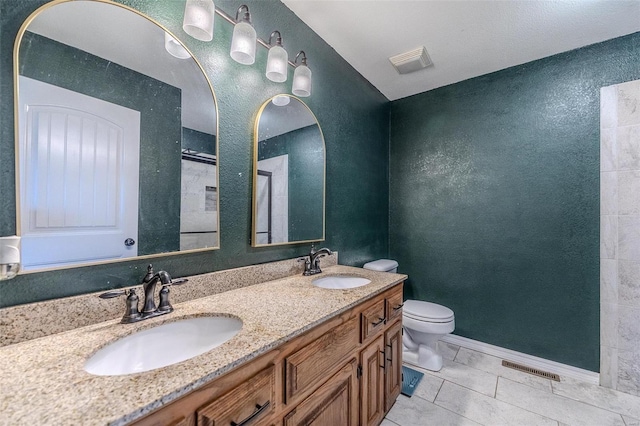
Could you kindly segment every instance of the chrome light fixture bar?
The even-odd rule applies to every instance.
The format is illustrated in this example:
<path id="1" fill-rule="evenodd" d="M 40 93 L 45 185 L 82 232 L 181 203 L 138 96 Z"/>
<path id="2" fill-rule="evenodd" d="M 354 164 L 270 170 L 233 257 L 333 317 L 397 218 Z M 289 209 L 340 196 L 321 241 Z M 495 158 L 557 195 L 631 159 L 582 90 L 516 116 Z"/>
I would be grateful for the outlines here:
<path id="1" fill-rule="evenodd" d="M 243 4 L 237 9 L 235 19 L 224 11 L 214 6 L 214 12 L 234 26 L 230 54 L 233 59 L 240 63 L 248 65 L 255 63 L 256 43 L 261 45 L 269 51 L 267 63 L 266 77 L 270 80 L 276 82 L 284 82 L 287 78 L 288 70 L 284 64 L 288 64 L 295 69 L 291 92 L 296 96 L 305 97 L 311 96 L 311 80 L 312 74 L 307 64 L 306 52 L 300 51 L 293 62 L 288 59 L 288 54 L 282 46 L 282 37 L 280 32 L 276 30 L 271 33 L 268 42 L 258 37 L 251 23 L 251 18 L 248 6 Z M 210 1 L 213 5 L 213 0 L 187 0 L 187 2 Z M 276 44 L 272 46 L 272 39 L 277 34 Z M 297 65 L 297 59 L 302 56 L 301 63 Z M 185 7 L 185 22 L 187 10 Z M 243 17 L 239 18 L 242 11 Z"/>
<path id="2" fill-rule="evenodd" d="M 226 21 L 235 26 L 236 22 L 232 16 L 228 14 L 224 11 L 216 7 L 215 12 L 222 18 Z M 264 48 L 268 49 L 271 47 L 269 43 L 261 38 L 257 37 L 256 39 L 257 43 L 264 47 Z M 296 66 L 290 59 L 286 62 L 291 66 L 295 68 Z"/>

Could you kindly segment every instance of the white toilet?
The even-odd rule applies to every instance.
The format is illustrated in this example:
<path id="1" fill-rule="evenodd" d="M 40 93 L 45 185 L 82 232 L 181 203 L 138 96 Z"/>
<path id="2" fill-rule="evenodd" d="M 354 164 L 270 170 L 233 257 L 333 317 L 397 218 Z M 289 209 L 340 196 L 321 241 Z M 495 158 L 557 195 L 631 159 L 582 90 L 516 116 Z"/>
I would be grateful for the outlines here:
<path id="1" fill-rule="evenodd" d="M 447 307 L 433 303 L 414 300 L 405 300 L 403 307 L 403 361 L 431 371 L 439 371 L 443 365 L 442 357 L 437 350 L 437 342 L 441 337 L 454 331 L 455 327 L 454 312 Z M 396 273 L 398 264 L 396 261 L 385 259 L 380 259 L 363 265 L 365 269 Z"/>

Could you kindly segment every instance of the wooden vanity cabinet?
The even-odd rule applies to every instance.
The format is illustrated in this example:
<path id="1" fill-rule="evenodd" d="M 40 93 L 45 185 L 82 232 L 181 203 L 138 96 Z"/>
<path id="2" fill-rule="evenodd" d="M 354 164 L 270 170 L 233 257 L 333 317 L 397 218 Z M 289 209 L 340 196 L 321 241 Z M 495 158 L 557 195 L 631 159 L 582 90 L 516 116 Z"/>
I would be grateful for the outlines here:
<path id="1" fill-rule="evenodd" d="M 378 425 L 395 401 L 401 389 L 402 339 L 402 282 L 341 314 L 331 318 L 303 334 L 152 413 L 134 423 L 140 425 L 208 426 L 272 425 L 293 426 L 301 425 L 336 426 Z"/>

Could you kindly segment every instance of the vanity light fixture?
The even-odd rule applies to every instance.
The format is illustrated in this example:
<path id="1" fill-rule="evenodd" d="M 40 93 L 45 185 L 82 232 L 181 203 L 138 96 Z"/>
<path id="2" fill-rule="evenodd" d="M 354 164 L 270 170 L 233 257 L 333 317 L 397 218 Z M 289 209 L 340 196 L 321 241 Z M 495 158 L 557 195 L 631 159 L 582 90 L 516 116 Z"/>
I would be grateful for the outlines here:
<path id="1" fill-rule="evenodd" d="M 180 43 L 167 32 L 165 30 L 165 50 L 173 56 L 179 59 L 186 59 L 192 57 L 189 53 Z"/>
<path id="2" fill-rule="evenodd" d="M 295 68 L 292 86 L 292 93 L 297 96 L 304 97 L 310 96 L 311 92 L 311 79 L 312 75 L 311 71 L 307 65 L 307 59 L 304 51 L 300 51 L 296 56 L 294 62 Z M 301 64 L 297 66 L 297 60 L 302 55 Z"/>
<path id="3" fill-rule="evenodd" d="M 251 18 L 248 6 L 246 5 L 241 5 L 236 12 L 236 23 L 234 27 L 230 52 L 230 56 L 236 61 L 242 64 L 249 65 L 253 64 L 255 61 L 257 34 L 251 23 Z M 239 19 L 239 15 L 242 10 L 244 10 L 242 19 Z"/>
<path id="4" fill-rule="evenodd" d="M 0 237 L 0 281 L 10 279 L 16 276 L 20 269 L 21 256 L 20 253 L 20 236 L 7 236 L 5 237 Z"/>
<path id="5" fill-rule="evenodd" d="M 275 30 L 271 34 L 268 42 L 269 46 L 268 57 L 266 68 L 266 77 L 271 81 L 280 83 L 287 81 L 288 69 L 288 53 L 282 46 L 282 37 L 279 31 Z M 276 44 L 272 46 L 272 39 L 277 33 Z"/>
<path id="6" fill-rule="evenodd" d="M 213 38 L 213 34 L 215 10 L 215 6 L 213 0 L 186 0 L 183 23 L 183 29 L 187 34 L 196 39 L 203 41 L 211 41 Z"/>

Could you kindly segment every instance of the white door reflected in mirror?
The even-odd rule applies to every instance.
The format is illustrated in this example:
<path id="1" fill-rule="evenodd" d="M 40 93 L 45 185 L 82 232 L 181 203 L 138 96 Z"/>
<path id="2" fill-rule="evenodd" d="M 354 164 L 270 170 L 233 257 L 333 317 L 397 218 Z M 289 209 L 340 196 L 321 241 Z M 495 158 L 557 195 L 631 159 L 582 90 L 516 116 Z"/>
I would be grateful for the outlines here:
<path id="1" fill-rule="evenodd" d="M 80 263 L 137 256 L 138 222 L 138 197 L 140 112 L 52 85 L 21 76 L 19 80 L 20 88 L 20 136 L 19 146 L 21 193 L 20 223 L 22 240 L 23 271 L 36 268 L 63 266 L 69 262 Z"/>

